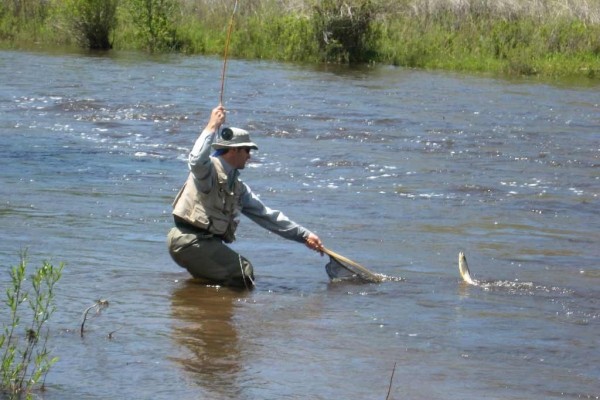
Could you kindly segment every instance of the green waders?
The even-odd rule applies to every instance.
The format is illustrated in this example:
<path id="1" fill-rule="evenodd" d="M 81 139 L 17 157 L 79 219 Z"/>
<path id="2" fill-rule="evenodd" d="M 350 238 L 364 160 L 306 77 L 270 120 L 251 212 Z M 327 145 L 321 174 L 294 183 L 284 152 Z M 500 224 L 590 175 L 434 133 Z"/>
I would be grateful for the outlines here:
<path id="1" fill-rule="evenodd" d="M 180 266 L 187 269 L 193 277 L 209 281 L 216 284 L 251 289 L 254 285 L 253 267 L 249 261 L 225 245 L 220 238 L 208 233 L 203 233 L 183 227 L 174 227 L 169 231 L 167 241 L 169 252 L 174 261 Z"/>

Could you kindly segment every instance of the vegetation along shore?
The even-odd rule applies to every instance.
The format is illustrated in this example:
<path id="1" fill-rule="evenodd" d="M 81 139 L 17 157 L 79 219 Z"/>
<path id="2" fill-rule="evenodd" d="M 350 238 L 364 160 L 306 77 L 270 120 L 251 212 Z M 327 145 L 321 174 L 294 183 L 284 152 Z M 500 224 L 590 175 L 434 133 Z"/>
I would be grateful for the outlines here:
<path id="1" fill-rule="evenodd" d="M 273 0 L 238 0 L 215 0 L 7 0 L 0 3 L 0 47 L 5 48 L 76 46 L 92 49 L 142 50 L 150 52 L 179 52 L 189 54 L 222 54 L 229 20 L 235 16 L 229 52 L 232 57 L 315 63 L 373 63 L 420 68 L 551 77 L 579 76 L 600 79 L 600 0 Z"/>

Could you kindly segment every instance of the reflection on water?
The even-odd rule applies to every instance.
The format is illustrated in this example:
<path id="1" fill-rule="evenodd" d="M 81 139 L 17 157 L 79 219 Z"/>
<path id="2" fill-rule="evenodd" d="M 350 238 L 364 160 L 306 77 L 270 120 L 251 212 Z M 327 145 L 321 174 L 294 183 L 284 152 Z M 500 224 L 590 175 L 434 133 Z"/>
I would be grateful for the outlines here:
<path id="1" fill-rule="evenodd" d="M 206 285 L 191 279 L 183 282 L 173 291 L 171 301 L 171 308 L 173 319 L 173 337 L 178 344 L 182 346 L 182 352 L 177 357 L 173 357 L 199 386 L 211 392 L 231 398 L 235 398 L 239 391 L 237 380 L 238 374 L 243 367 L 244 361 L 241 356 L 239 337 L 233 320 L 235 305 L 242 298 L 249 294 L 245 291 L 237 291 L 233 289 Z"/>

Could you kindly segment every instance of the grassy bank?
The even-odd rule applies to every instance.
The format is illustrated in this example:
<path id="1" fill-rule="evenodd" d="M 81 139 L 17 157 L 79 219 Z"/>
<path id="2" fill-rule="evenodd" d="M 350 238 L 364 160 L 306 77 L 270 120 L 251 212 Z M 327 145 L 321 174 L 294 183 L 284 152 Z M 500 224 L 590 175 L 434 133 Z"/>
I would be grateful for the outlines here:
<path id="1" fill-rule="evenodd" d="M 234 15 L 235 23 L 229 52 L 234 57 L 306 62 L 377 63 L 422 68 L 486 72 L 520 75 L 563 76 L 584 76 L 600 80 L 600 0 L 409 0 L 240 0 Z M 70 45 L 92 48 L 108 48 L 157 52 L 172 51 L 194 54 L 221 54 L 235 1 L 197 0 L 22 0 L 0 4 L 0 42 L 3 47 Z M 99 23 L 106 28 L 105 41 L 98 40 Z M 114 14 L 112 21 L 105 18 Z"/>

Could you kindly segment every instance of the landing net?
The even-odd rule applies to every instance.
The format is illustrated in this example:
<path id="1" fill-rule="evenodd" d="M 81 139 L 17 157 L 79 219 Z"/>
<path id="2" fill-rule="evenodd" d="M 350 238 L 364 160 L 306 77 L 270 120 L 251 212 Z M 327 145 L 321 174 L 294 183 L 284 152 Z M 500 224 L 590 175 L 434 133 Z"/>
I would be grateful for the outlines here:
<path id="1" fill-rule="evenodd" d="M 361 265 L 328 249 L 323 248 L 324 252 L 329 255 L 330 261 L 325 266 L 328 276 L 333 280 L 342 280 L 357 279 L 369 282 L 378 283 L 384 281 L 384 276 L 373 272 Z"/>

